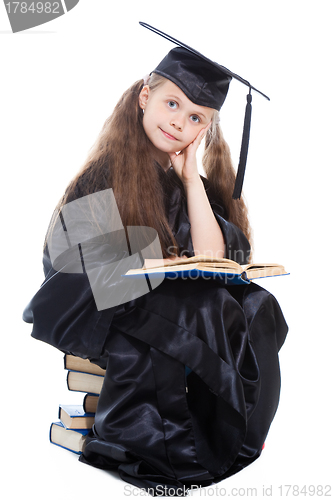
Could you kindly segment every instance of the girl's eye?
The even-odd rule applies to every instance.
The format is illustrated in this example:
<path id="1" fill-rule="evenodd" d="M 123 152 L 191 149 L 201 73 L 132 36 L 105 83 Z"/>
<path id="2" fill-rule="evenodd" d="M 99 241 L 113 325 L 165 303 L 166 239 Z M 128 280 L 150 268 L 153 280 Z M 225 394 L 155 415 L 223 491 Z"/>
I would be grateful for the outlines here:
<path id="1" fill-rule="evenodd" d="M 172 109 L 176 109 L 177 107 L 177 103 L 174 101 L 168 101 L 168 106 Z"/>
<path id="2" fill-rule="evenodd" d="M 200 118 L 196 115 L 191 115 L 191 117 L 190 117 L 193 122 L 198 123 L 200 122 Z"/>

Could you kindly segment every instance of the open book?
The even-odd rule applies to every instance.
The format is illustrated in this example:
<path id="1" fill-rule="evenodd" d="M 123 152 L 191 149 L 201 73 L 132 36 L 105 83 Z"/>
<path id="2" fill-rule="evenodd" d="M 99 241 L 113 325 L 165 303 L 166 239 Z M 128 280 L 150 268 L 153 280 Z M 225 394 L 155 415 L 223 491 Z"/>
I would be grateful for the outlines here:
<path id="1" fill-rule="evenodd" d="M 203 255 L 198 255 L 179 262 L 171 262 L 166 265 L 160 265 L 164 263 L 159 259 L 157 267 L 134 269 L 127 271 L 126 276 L 136 277 L 164 275 L 169 278 L 190 278 L 194 279 L 200 276 L 205 277 L 211 277 L 224 280 L 227 284 L 239 284 L 250 283 L 251 279 L 266 277 L 284 275 L 289 274 L 282 265 L 269 263 L 241 265 L 234 261 L 222 258 L 214 258 Z"/>

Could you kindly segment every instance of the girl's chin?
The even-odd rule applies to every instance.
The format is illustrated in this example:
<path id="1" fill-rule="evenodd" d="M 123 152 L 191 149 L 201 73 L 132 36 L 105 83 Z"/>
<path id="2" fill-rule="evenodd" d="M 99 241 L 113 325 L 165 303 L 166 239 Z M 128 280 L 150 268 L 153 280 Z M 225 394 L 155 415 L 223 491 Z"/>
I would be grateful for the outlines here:
<path id="1" fill-rule="evenodd" d="M 170 154 L 179 153 L 180 151 L 179 149 L 175 150 L 172 148 L 159 145 L 154 145 L 157 150 L 162 154 Z"/>

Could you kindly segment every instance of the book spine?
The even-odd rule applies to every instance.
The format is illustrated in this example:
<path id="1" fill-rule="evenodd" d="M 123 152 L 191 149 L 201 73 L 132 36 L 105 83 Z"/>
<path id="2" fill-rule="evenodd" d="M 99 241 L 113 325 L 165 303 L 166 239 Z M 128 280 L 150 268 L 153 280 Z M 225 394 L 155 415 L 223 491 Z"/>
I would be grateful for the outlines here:
<path id="1" fill-rule="evenodd" d="M 89 393 L 86 393 L 83 399 L 83 403 L 81 404 L 83 404 L 83 408 L 85 412 L 87 412 L 86 403 L 87 398 L 89 395 Z"/>
<path id="2" fill-rule="evenodd" d="M 89 413 L 87 406 L 88 403 L 87 400 L 90 399 L 92 400 L 90 403 L 91 405 L 93 401 L 94 409 L 93 407 L 94 411 L 92 413 L 96 414 L 97 405 L 99 397 L 99 395 L 97 395 L 90 393 L 86 393 L 83 400 L 83 408 L 86 413 Z"/>
<path id="3" fill-rule="evenodd" d="M 52 436 L 50 435 L 52 435 L 52 431 L 53 425 L 54 425 L 56 424 L 52 423 L 49 430 L 49 439 L 50 443 L 54 444 L 52 440 Z"/>

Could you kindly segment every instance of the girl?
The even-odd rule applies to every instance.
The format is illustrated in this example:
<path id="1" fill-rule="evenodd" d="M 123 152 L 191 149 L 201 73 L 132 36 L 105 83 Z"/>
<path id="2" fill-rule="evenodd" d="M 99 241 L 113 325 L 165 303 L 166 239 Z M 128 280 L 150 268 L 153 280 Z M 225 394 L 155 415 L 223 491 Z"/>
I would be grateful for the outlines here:
<path id="1" fill-rule="evenodd" d="M 81 272 L 56 265 L 49 251 L 49 241 L 56 225 L 54 220 L 48 232 L 44 253 L 45 281 L 24 312 L 24 320 L 33 323 L 32 336 L 49 343 L 65 352 L 89 359 L 107 369 L 93 427 L 87 438 L 81 461 L 105 469 L 117 469 L 122 479 L 151 492 L 182 495 L 191 485 L 208 485 L 234 474 L 255 460 L 260 454 L 270 425 L 278 405 L 280 382 L 278 351 L 285 339 L 287 327 L 278 303 L 272 295 L 255 284 L 228 287 L 218 280 L 195 279 L 165 280 L 150 292 L 110 307 L 100 307 L 95 299 L 88 267 Z M 148 78 L 137 82 L 123 95 L 105 125 L 84 166 L 68 187 L 58 207 L 59 212 L 65 214 L 70 203 L 91 198 L 86 196 L 112 188 L 124 228 L 136 226 L 153 228 L 158 234 L 163 258 L 168 261 L 200 254 L 231 258 L 242 264 L 248 262 L 250 251 L 250 230 L 244 201 L 231 198 L 235 177 L 228 149 L 219 126 L 218 113 L 227 93 L 230 77 L 186 49 L 177 48 L 172 50 Z M 205 150 L 203 162 L 207 178 L 201 177 L 197 170 L 196 150 L 205 135 Z M 97 273 L 102 277 L 105 295 L 117 294 L 117 287 L 100 265 Z M 95 256 L 93 244 L 89 249 L 94 261 L 99 260 L 104 251 Z M 79 257 L 83 266 L 87 255 L 80 245 Z"/>

